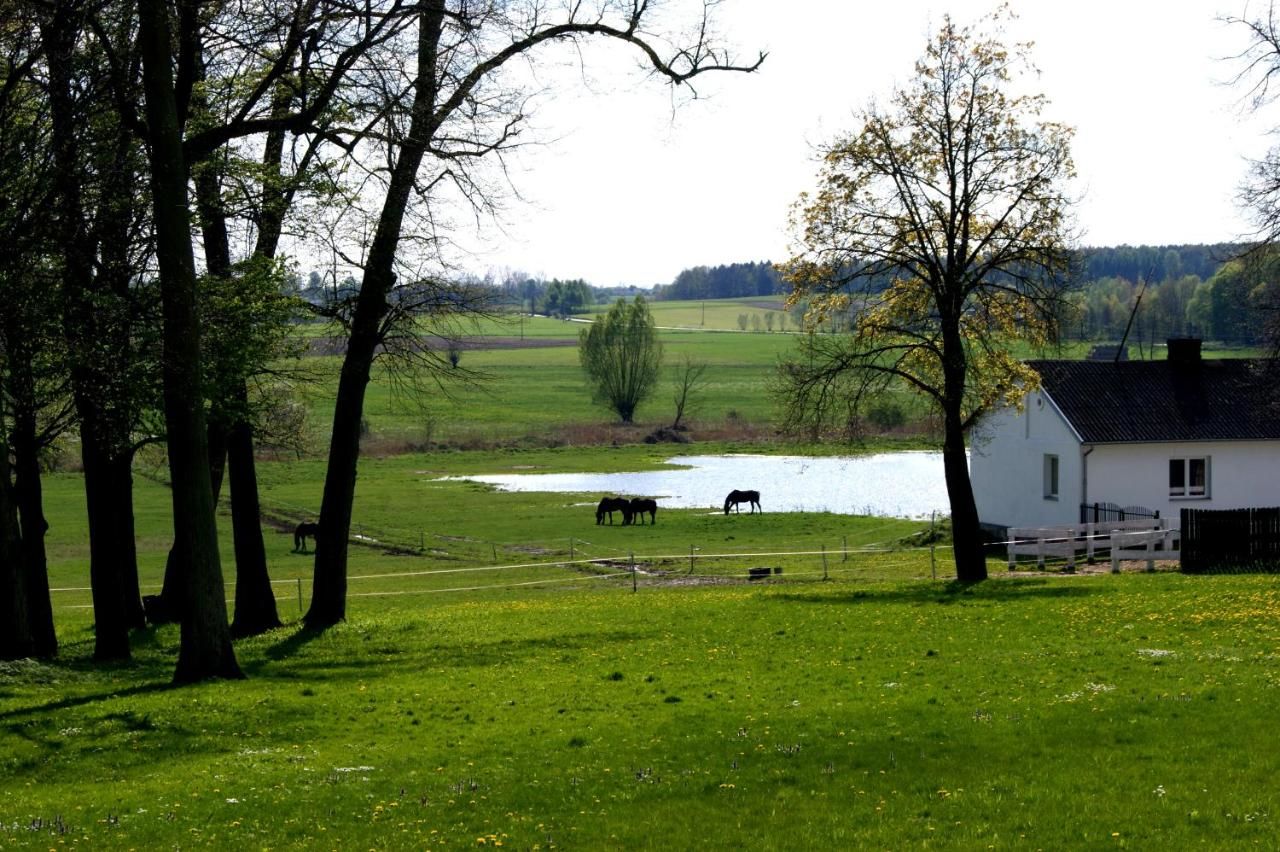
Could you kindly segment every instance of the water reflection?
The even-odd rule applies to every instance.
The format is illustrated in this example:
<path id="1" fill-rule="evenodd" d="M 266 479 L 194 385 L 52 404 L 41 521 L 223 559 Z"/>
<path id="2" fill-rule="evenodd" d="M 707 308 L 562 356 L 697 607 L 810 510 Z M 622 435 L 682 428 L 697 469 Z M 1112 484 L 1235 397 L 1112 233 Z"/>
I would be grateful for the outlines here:
<path id="1" fill-rule="evenodd" d="M 827 512 L 927 519 L 934 510 L 944 515 L 949 511 L 940 452 L 897 452 L 855 457 L 809 457 L 748 455 L 680 456 L 667 461 L 683 467 L 664 470 L 619 473 L 523 474 L 448 477 L 488 483 L 509 491 L 576 492 L 651 496 L 659 498 L 660 505 L 672 508 L 721 508 L 726 495 L 733 489 L 759 490 L 763 509 L 774 512 Z"/>

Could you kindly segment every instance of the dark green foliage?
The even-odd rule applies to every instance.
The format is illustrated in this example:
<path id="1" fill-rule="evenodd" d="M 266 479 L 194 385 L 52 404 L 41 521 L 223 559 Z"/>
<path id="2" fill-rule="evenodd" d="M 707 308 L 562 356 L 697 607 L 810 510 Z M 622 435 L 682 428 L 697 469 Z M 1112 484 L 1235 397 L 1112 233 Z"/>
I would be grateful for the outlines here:
<path id="1" fill-rule="evenodd" d="M 1079 250 L 1083 279 L 1089 281 L 1114 277 L 1135 281 L 1141 279 L 1163 281 L 1193 275 L 1203 279 L 1211 277 L 1224 262 L 1238 254 L 1240 247 L 1232 244 L 1200 245 L 1087 247 Z"/>
<path id="2" fill-rule="evenodd" d="M 880 430 L 885 431 L 902 427 L 906 422 L 906 414 L 902 405 L 893 399 L 881 398 L 869 404 L 866 413 L 867 420 Z"/>
<path id="3" fill-rule="evenodd" d="M 760 261 L 707 267 L 701 266 L 681 271 L 670 285 L 655 287 L 654 300 L 710 299 L 752 296 L 770 296 L 784 291 L 784 286 L 773 264 L 767 261 Z"/>
<path id="4" fill-rule="evenodd" d="M 563 317 L 584 312 L 595 302 L 591 287 L 581 279 L 562 281 L 554 278 L 547 286 L 543 300 L 543 308 L 546 314 Z"/>

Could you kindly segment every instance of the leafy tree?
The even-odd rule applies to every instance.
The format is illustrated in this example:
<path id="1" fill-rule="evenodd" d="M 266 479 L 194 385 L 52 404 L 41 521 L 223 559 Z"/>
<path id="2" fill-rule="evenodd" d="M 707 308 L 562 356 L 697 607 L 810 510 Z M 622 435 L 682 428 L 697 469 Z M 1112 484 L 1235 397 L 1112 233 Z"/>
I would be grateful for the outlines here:
<path id="1" fill-rule="evenodd" d="M 553 279 L 547 286 L 544 301 L 545 312 L 550 315 L 564 317 L 583 312 L 595 302 L 590 286 L 585 281 L 578 279 L 567 281 Z"/>
<path id="2" fill-rule="evenodd" d="M 1010 353 L 1015 342 L 1042 344 L 1054 337 L 1068 259 L 1066 182 L 1073 176 L 1068 127 L 1040 119 L 1043 96 L 1014 93 L 1014 81 L 1031 65 L 1023 47 L 1007 47 L 998 39 L 998 15 L 985 23 L 993 29 L 957 26 L 948 16 L 916 65 L 915 80 L 893 94 L 887 110 L 874 103 L 862 112 L 860 129 L 828 145 L 817 194 L 801 196 L 794 221 L 804 249 L 785 266 L 793 303 L 808 298 L 810 323 L 859 307 L 849 334 L 808 335 L 797 357 L 782 366 L 779 384 L 788 426 L 814 428 L 833 417 L 846 419 L 878 391 L 899 383 L 926 397 L 942 420 L 944 472 L 951 506 L 957 578 L 967 583 L 987 578 L 986 563 L 966 457 L 965 437 L 980 415 L 997 404 L 1016 404 L 1037 376 Z M 887 289 L 875 289 L 887 277 Z"/>
<path id="3" fill-rule="evenodd" d="M 661 363 L 662 347 L 657 338 L 653 317 L 643 297 L 637 296 L 631 304 L 619 298 L 605 315 L 596 318 L 590 326 L 581 332 L 579 340 L 579 356 L 596 400 L 614 410 L 624 423 L 631 423 L 636 409 L 651 393 L 656 384 Z"/>

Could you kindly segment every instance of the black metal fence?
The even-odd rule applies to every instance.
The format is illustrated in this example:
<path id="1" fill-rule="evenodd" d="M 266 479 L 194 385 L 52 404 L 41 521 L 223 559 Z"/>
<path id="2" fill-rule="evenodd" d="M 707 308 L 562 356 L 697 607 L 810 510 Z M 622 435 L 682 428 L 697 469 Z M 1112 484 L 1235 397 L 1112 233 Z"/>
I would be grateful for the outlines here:
<path id="1" fill-rule="evenodd" d="M 1137 506 L 1123 507 L 1117 504 L 1108 502 L 1096 502 L 1091 504 L 1080 504 L 1080 523 L 1094 523 L 1116 521 L 1151 519 L 1156 519 L 1160 518 L 1159 511 Z"/>
<path id="2" fill-rule="evenodd" d="M 1253 508 L 1233 510 L 1185 509 L 1181 509 L 1181 570 L 1188 573 L 1200 573 L 1237 570 L 1280 571 L 1280 508 Z"/>

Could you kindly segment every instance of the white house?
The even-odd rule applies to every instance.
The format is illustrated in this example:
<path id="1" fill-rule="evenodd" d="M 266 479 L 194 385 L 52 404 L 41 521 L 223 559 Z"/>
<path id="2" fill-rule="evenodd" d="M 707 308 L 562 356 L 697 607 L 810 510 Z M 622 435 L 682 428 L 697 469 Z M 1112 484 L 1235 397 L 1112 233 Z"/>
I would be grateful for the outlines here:
<path id="1" fill-rule="evenodd" d="M 1244 359 L 1201 360 L 1199 340 L 1170 340 L 1168 361 L 1030 361 L 1041 378 L 1041 390 L 1028 394 L 1022 413 L 1006 408 L 990 414 L 971 432 L 970 471 L 982 525 L 997 529 L 1081 522 L 1083 507 L 1101 503 L 1155 511 L 1177 529 L 1181 507 L 1217 509 L 1280 506 L 1280 418 L 1270 402 L 1260 361 Z"/>

